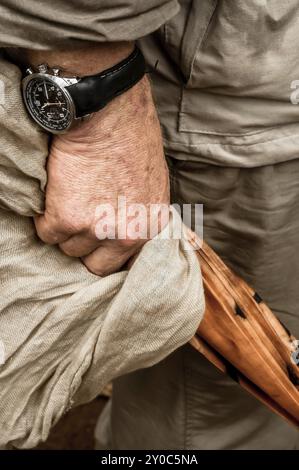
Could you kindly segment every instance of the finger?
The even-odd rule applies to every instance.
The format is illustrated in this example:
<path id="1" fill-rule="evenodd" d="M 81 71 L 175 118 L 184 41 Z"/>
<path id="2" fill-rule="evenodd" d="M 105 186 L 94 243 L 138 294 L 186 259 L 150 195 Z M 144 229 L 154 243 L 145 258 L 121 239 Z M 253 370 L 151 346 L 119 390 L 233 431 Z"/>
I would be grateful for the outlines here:
<path id="1" fill-rule="evenodd" d="M 129 270 L 130 270 L 137 259 L 141 251 L 140 248 L 134 255 L 129 258 L 124 267 L 124 269 Z"/>
<path id="2" fill-rule="evenodd" d="M 77 235 L 71 236 L 69 239 L 62 243 L 58 243 L 60 248 L 66 255 L 74 257 L 81 257 L 86 256 L 90 254 L 102 245 L 102 241 L 98 240 L 96 237 L 91 235 L 87 233 L 82 233 Z"/>
<path id="3" fill-rule="evenodd" d="M 46 214 L 45 215 L 39 216 L 34 217 L 34 221 L 37 233 L 40 239 L 44 242 L 51 245 L 63 243 L 70 238 L 70 233 L 67 233 L 60 229 L 58 224 L 49 219 Z"/>
<path id="4" fill-rule="evenodd" d="M 129 249 L 124 250 L 123 247 L 119 247 L 114 240 L 114 245 L 112 244 L 103 242 L 103 246 L 100 247 L 93 252 L 89 255 L 82 258 L 83 263 L 84 263 L 88 270 L 97 275 L 101 276 L 105 276 L 113 273 L 119 271 L 137 250 L 139 250 L 139 246 Z"/>

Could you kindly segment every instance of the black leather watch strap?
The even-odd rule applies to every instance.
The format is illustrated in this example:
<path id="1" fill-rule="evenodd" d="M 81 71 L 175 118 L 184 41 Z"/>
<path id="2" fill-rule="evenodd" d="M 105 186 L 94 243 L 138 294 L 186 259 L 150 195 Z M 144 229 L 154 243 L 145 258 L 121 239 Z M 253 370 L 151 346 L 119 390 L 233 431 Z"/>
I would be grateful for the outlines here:
<path id="1" fill-rule="evenodd" d="M 116 65 L 98 74 L 81 78 L 78 83 L 71 85 L 66 88 L 73 99 L 76 109 L 76 117 L 82 117 L 97 111 L 105 107 L 107 103 L 133 86 L 145 75 L 145 60 L 140 50 L 136 46 L 134 51 L 125 59 Z"/>

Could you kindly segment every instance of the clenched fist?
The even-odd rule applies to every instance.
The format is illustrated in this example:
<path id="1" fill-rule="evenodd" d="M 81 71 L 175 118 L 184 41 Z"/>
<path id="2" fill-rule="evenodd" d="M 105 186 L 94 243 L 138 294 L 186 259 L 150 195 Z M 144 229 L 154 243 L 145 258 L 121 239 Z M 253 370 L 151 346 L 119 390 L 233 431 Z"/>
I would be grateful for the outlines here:
<path id="1" fill-rule="evenodd" d="M 62 251 L 69 256 L 80 257 L 89 270 L 98 275 L 106 275 L 120 270 L 125 263 L 138 252 L 148 237 L 148 233 L 141 239 L 136 239 L 127 231 L 121 226 L 122 238 L 119 237 L 118 217 L 108 219 L 106 211 L 100 209 L 107 204 L 118 212 L 119 197 L 126 198 L 126 204 L 138 203 L 144 205 L 143 218 L 148 218 L 150 204 L 169 204 L 169 191 L 168 172 L 164 156 L 160 127 L 152 97 L 148 78 L 144 77 L 137 85 L 111 102 L 102 110 L 79 124 L 66 134 L 53 137 L 47 165 L 48 179 L 44 215 L 35 218 L 37 233 L 42 240 L 49 244 L 58 244 Z M 107 237 L 99 237 L 97 228 L 103 219 L 107 218 Z M 108 238 L 114 231 L 116 239 Z"/>

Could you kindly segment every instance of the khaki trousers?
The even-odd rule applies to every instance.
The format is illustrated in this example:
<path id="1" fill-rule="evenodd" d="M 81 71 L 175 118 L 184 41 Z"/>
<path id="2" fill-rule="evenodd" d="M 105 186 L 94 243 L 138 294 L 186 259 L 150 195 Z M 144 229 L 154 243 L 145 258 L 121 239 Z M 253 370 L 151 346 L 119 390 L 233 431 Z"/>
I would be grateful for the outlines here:
<path id="1" fill-rule="evenodd" d="M 187 344 L 155 366 L 141 370 L 120 378 L 114 382 L 113 396 L 97 425 L 96 435 L 98 448 L 123 449 L 294 449 L 299 448 L 299 433 L 280 418 L 274 415 L 231 380 L 220 373 Z M 289 328 L 298 336 L 299 274 L 299 159 L 288 162 L 254 168 L 229 168 L 168 158 L 171 175 L 172 191 L 172 201 L 182 203 L 204 203 L 204 238 L 234 270 L 251 284 Z"/>

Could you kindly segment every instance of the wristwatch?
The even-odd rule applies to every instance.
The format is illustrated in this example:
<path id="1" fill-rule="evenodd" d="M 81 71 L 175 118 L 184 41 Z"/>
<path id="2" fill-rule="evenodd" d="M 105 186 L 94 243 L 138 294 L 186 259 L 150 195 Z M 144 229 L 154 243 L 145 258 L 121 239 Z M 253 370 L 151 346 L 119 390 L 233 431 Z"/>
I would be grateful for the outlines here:
<path id="1" fill-rule="evenodd" d="M 125 59 L 116 65 L 96 75 L 81 77 L 63 77 L 60 68 L 49 68 L 47 64 L 42 64 L 38 66 L 36 71 L 31 68 L 26 69 L 26 74 L 22 81 L 22 88 L 24 101 L 30 115 L 42 128 L 51 133 L 58 134 L 67 132 L 72 126 L 74 122 L 102 109 L 114 98 L 134 86 L 145 75 L 145 60 L 140 50 L 136 46 L 134 51 Z"/>

